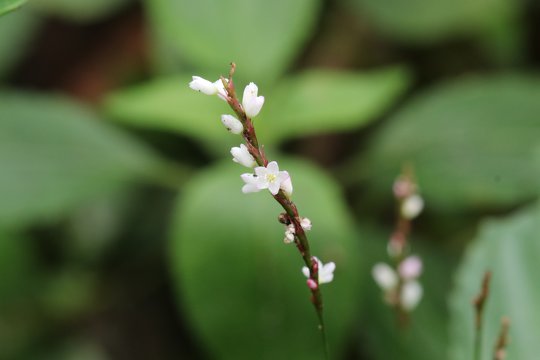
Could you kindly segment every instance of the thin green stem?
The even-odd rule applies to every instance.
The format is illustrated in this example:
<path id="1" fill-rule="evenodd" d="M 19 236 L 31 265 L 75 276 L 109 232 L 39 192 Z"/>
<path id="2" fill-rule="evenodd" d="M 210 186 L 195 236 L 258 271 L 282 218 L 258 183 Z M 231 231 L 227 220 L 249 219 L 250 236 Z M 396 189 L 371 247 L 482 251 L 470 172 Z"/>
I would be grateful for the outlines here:
<path id="1" fill-rule="evenodd" d="M 481 322 L 479 325 L 475 327 L 474 344 L 474 355 L 473 359 L 476 360 L 480 360 L 481 358 L 482 338 L 482 332 L 483 328 Z"/>

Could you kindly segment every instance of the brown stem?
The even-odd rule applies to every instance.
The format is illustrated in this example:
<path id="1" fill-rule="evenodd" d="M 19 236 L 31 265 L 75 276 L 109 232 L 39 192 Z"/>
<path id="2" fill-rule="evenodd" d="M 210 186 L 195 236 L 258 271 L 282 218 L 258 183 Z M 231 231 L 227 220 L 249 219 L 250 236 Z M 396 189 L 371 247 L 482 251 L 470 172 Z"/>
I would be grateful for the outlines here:
<path id="1" fill-rule="evenodd" d="M 499 335 L 495 346 L 495 350 L 493 360 L 504 360 L 506 357 L 506 348 L 508 344 L 509 340 L 509 336 L 508 335 L 509 331 L 510 321 L 508 317 L 503 317 L 501 321 L 501 326 Z"/>
<path id="2" fill-rule="evenodd" d="M 477 360 L 481 359 L 482 339 L 483 333 L 483 313 L 486 302 L 489 295 L 489 287 L 491 279 L 491 272 L 487 270 L 484 274 L 482 281 L 481 289 L 479 293 L 473 300 L 473 305 L 475 309 L 475 326 L 474 355 L 474 359 Z"/>
<path id="3" fill-rule="evenodd" d="M 318 279 L 318 263 L 311 254 L 308 239 L 300 223 L 301 219 L 297 207 L 281 189 L 276 195 L 273 195 L 274 199 L 280 204 L 285 211 L 288 217 L 288 221 L 294 225 L 295 231 L 295 243 L 302 257 L 305 264 L 308 268 L 310 273 L 310 279 L 315 282 L 316 286 L 311 290 L 312 294 L 311 299 L 317 313 L 319 320 L 319 328 L 322 332 L 326 348 L 323 314 L 323 302 Z M 268 166 L 268 160 L 262 148 L 259 144 L 253 123 L 251 119 L 246 114 L 236 95 L 233 79 L 236 66 L 232 62 L 228 80 L 221 76 L 221 80 L 227 92 L 227 102 L 238 117 L 244 127 L 243 136 L 249 152 L 255 159 L 259 166 Z"/>

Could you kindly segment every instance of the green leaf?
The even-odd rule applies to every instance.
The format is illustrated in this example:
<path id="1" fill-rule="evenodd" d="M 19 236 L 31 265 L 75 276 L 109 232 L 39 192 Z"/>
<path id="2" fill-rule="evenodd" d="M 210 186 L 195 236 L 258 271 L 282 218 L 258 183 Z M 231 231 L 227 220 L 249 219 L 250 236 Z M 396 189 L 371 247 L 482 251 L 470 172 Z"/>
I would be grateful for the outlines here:
<path id="1" fill-rule="evenodd" d="M 485 222 L 481 228 L 478 237 L 468 250 L 456 276 L 456 286 L 451 297 L 450 360 L 472 359 L 473 349 L 474 310 L 471 301 L 479 292 L 481 280 L 486 269 L 492 271 L 490 292 L 484 312 L 483 359 L 493 359 L 493 350 L 499 331 L 502 316 L 509 316 L 511 322 L 510 329 L 510 341 L 507 351 L 507 359 L 535 359 L 540 352 L 540 345 L 537 334 L 540 321 L 540 284 L 538 280 L 538 259 L 540 255 L 540 243 L 537 238 L 540 231 L 540 211 L 537 205 L 506 218 L 496 219 Z"/>
<path id="2" fill-rule="evenodd" d="M 264 0 L 232 0 L 228 1 L 214 0 L 146 0 L 156 34 L 164 37 L 162 43 L 174 45 L 176 50 L 196 68 L 205 70 L 212 69 L 223 72 L 225 67 L 234 60 L 242 71 L 241 77 L 272 80 L 279 76 L 297 56 L 315 24 L 320 4 L 319 0 L 299 0 L 295 1 L 281 0 L 268 1 Z"/>
<path id="3" fill-rule="evenodd" d="M 0 77 L 6 74 L 25 53 L 38 27 L 39 22 L 36 16 L 28 11 L 23 10 L 14 12 L 2 17 L 0 21 Z"/>
<path id="4" fill-rule="evenodd" d="M 412 100 L 374 135 L 368 153 L 349 170 L 353 175 L 368 181 L 374 196 L 384 196 L 403 163 L 410 162 L 414 167 L 422 191 L 430 207 L 457 209 L 469 207 L 507 206 L 535 197 L 539 173 L 533 165 L 533 150 L 540 142 L 540 121 L 536 114 L 540 113 L 540 82 L 537 78 L 521 76 L 501 76 L 490 78 L 473 78 L 441 86 Z"/>
<path id="5" fill-rule="evenodd" d="M 112 118 L 131 125 L 175 131 L 195 138 L 214 148 L 219 148 L 221 153 L 230 145 L 235 144 L 239 141 L 239 137 L 228 135 L 220 121 L 220 115 L 232 112 L 226 103 L 215 96 L 207 96 L 192 90 L 188 86 L 192 76 L 185 75 L 176 77 L 171 77 L 155 80 L 149 83 L 112 94 L 105 103 L 105 112 Z"/>
<path id="6" fill-rule="evenodd" d="M 34 1 L 30 3 L 33 8 L 41 13 L 49 15 L 59 16 L 66 19 L 79 22 L 87 22 L 97 20 L 114 13 L 120 8 L 132 0 L 49 0 L 44 1 Z"/>
<path id="7" fill-rule="evenodd" d="M 36 272 L 35 265 L 36 261 L 31 243 L 28 239 L 4 233 L 0 233 L 0 311 L 7 305 L 17 302 L 22 297 L 29 295 L 32 291 L 32 286 L 36 277 Z"/>
<path id="8" fill-rule="evenodd" d="M 35 220 L 56 216 L 78 204 L 92 198 L 100 193 L 114 189 L 133 180 L 147 178 L 158 179 L 163 176 L 164 167 L 149 150 L 117 130 L 104 123 L 92 113 L 83 107 L 65 98 L 28 93 L 1 91 L 0 96 L 0 180 L 0 226 L 22 225 Z"/>
<path id="9" fill-rule="evenodd" d="M 24 4 L 28 0 L 0 0 L 0 16 L 1 16 L 18 8 Z"/>
<path id="10" fill-rule="evenodd" d="M 367 17 L 384 32 L 393 37 L 404 40 L 419 42 L 431 42 L 452 36 L 476 34 L 491 30 L 501 24 L 515 19 L 521 6 L 519 2 L 508 0 L 488 0 L 480 1 L 458 0 L 450 1 L 444 0 L 355 0 L 362 15 Z"/>
<path id="11" fill-rule="evenodd" d="M 321 341 L 317 328 L 316 314 L 310 301 L 306 281 L 301 271 L 303 263 L 296 247 L 283 244 L 284 227 L 276 221 L 280 208 L 267 191 L 246 195 L 241 193 L 242 182 L 239 175 L 247 170 L 228 162 L 204 171 L 188 185 L 179 203 L 174 220 L 171 256 L 174 279 L 180 295 L 179 302 L 197 334 L 208 347 L 213 359 L 317 359 L 323 357 Z M 350 217 L 336 184 L 318 169 L 299 161 L 287 161 L 282 164 L 291 174 L 295 188 L 294 199 L 301 213 L 313 220 L 313 230 L 308 233 L 311 243 L 312 252 L 324 262 L 335 261 L 337 266 L 334 282 L 322 286 L 324 298 L 327 329 L 332 354 L 336 359 L 341 357 L 356 311 L 359 307 L 360 273 L 359 269 L 362 261 L 361 240 L 355 236 Z"/>
<path id="12" fill-rule="evenodd" d="M 277 88 L 266 97 L 266 105 L 261 114 L 262 120 L 256 123 L 260 136 L 268 142 L 288 138 L 332 131 L 343 130 L 359 127 L 375 119 L 391 105 L 408 87 L 410 80 L 409 74 L 402 68 L 392 68 L 366 73 L 343 72 L 319 70 L 308 71 L 286 80 L 278 84 Z"/>

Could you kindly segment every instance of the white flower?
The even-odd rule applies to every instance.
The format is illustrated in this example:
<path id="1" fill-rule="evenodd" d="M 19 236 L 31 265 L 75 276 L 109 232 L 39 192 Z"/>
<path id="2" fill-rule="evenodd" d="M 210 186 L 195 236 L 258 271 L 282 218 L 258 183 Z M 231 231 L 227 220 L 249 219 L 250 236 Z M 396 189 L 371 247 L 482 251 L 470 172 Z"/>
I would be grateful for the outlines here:
<path id="1" fill-rule="evenodd" d="M 234 134 L 238 134 L 242 133 L 243 129 L 243 125 L 242 124 L 238 119 L 231 115 L 221 115 L 221 121 L 226 128 L 232 133 Z"/>
<path id="2" fill-rule="evenodd" d="M 424 204 L 422 197 L 417 194 L 413 194 L 405 198 L 401 206 L 401 213 L 403 217 L 410 220 L 418 216 L 421 212 L 423 210 Z"/>
<path id="3" fill-rule="evenodd" d="M 295 229 L 293 224 L 291 224 L 287 226 L 285 233 L 284 243 L 288 244 L 294 242 L 295 234 Z"/>
<path id="4" fill-rule="evenodd" d="M 254 158 L 249 152 L 247 146 L 241 143 L 240 147 L 235 147 L 231 148 L 230 152 L 233 157 L 233 161 L 247 167 L 253 167 L 257 164 Z"/>
<path id="5" fill-rule="evenodd" d="M 416 281 L 406 281 L 401 290 L 400 298 L 400 302 L 403 308 L 408 311 L 413 310 L 417 306 L 421 299 L 423 294 L 423 289 L 420 283 Z"/>
<path id="6" fill-rule="evenodd" d="M 243 108 L 245 112 L 248 117 L 254 117 L 258 115 L 263 105 L 265 100 L 263 96 L 258 96 L 258 87 L 252 82 L 246 86 L 244 90 L 242 102 Z"/>
<path id="7" fill-rule="evenodd" d="M 388 264 L 384 263 L 377 263 L 372 270 L 372 275 L 375 281 L 379 286 L 382 289 L 386 291 L 394 289 L 398 283 L 398 277 L 396 273 Z"/>
<path id="8" fill-rule="evenodd" d="M 263 189 L 268 189 L 274 196 L 279 192 L 282 182 L 286 180 L 289 177 L 287 171 L 280 171 L 277 162 L 271 161 L 266 167 L 262 166 L 254 168 L 255 174 L 242 174 L 241 177 L 246 184 L 242 189 L 243 193 L 257 192 Z"/>
<path id="9" fill-rule="evenodd" d="M 330 262 L 324 265 L 317 257 L 314 257 L 318 264 L 318 280 L 319 284 L 328 283 L 332 281 L 334 276 L 333 272 L 335 271 L 336 266 L 334 262 Z M 309 279 L 310 277 L 310 272 L 308 267 L 304 266 L 302 269 L 303 274 Z"/>
<path id="10" fill-rule="evenodd" d="M 198 76 L 192 76 L 192 80 L 189 84 L 189 87 L 194 90 L 201 92 L 207 95 L 217 95 L 223 100 L 227 101 L 227 94 L 222 81 L 219 79 L 213 83 L 205 79 Z"/>
<path id="11" fill-rule="evenodd" d="M 293 187 L 291 178 L 288 172 L 286 171 L 283 172 L 286 173 L 287 177 L 284 181 L 282 181 L 280 186 L 283 191 L 284 191 L 286 195 L 290 197 L 292 195 L 293 191 Z"/>
<path id="12" fill-rule="evenodd" d="M 422 270 L 422 263 L 421 259 L 417 256 L 410 256 L 405 259 L 399 264 L 398 271 L 401 277 L 405 280 L 412 280 L 417 278 L 421 274 Z"/>
<path id="13" fill-rule="evenodd" d="M 310 219 L 305 217 L 301 219 L 300 224 L 303 229 L 307 231 L 311 230 L 312 228 L 312 224 Z"/>

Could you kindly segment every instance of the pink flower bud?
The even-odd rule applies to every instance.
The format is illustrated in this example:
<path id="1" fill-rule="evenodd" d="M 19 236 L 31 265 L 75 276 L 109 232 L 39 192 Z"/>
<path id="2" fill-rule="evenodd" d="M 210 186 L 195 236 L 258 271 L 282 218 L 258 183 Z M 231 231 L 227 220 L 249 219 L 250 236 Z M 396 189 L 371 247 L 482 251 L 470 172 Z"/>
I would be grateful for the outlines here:
<path id="1" fill-rule="evenodd" d="M 308 279 L 307 282 L 308 287 L 312 290 L 316 290 L 318 288 L 318 284 L 312 279 Z"/>

